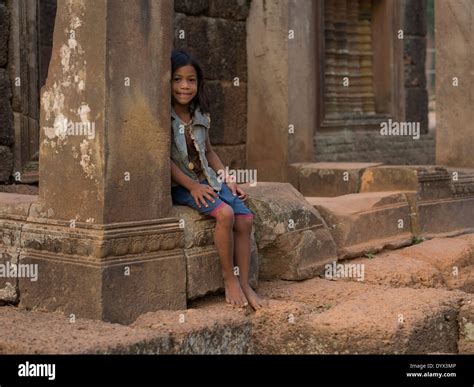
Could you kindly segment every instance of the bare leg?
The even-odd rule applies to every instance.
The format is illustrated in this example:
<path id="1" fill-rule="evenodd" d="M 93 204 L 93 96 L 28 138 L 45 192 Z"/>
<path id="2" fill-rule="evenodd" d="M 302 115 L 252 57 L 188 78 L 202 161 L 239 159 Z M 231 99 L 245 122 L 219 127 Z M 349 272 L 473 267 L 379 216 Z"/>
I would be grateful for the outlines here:
<path id="1" fill-rule="evenodd" d="M 226 302 L 235 306 L 242 307 L 248 304 L 247 300 L 243 292 L 238 278 L 234 273 L 233 250 L 233 235 L 232 231 L 234 222 L 234 214 L 232 208 L 226 204 L 217 210 L 213 215 L 216 220 L 216 226 L 214 236 L 214 242 L 220 258 L 225 287 Z"/>
<path id="2" fill-rule="evenodd" d="M 257 295 L 251 287 L 249 283 L 250 260 L 251 252 L 251 232 L 253 220 L 251 217 L 235 216 L 234 227 L 234 254 L 237 265 L 239 269 L 239 278 L 242 289 L 250 305 L 256 310 L 260 309 L 268 303 Z"/>

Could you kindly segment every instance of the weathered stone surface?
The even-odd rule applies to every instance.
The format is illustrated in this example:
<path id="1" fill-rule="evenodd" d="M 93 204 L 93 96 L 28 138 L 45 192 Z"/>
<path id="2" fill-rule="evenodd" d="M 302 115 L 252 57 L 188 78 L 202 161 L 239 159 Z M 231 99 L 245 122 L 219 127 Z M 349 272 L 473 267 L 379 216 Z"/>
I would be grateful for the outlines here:
<path id="1" fill-rule="evenodd" d="M 82 220 L 93 219 L 97 223 L 110 223 L 149 220 L 167 216 L 171 210 L 170 189 L 163 189 L 170 180 L 169 158 L 170 118 L 170 103 L 156 104 L 157 100 L 170 101 L 169 84 L 169 55 L 160 55 L 161 52 L 170 52 L 171 3 L 157 3 L 155 7 L 143 8 L 140 0 L 126 2 L 120 1 L 109 1 L 98 4 L 80 3 L 69 6 L 65 3 L 58 3 L 54 37 L 54 46 L 49 69 L 49 75 L 41 97 L 40 165 L 40 197 L 47 207 L 54 208 L 57 218 L 65 220 L 78 218 Z M 94 136 L 65 134 L 53 129 L 56 120 L 68 119 L 68 123 L 87 122 L 95 125 Z M 134 80 L 129 89 L 106 75 L 121 74 Z M 75 31 L 75 41 L 62 33 L 66 29 Z M 161 86 L 153 88 L 150 82 L 152 78 L 158 79 Z M 117 37 L 111 40 L 106 38 L 106 33 Z M 151 55 L 157 59 L 150 62 Z M 137 49 L 142 55 L 136 56 Z"/>
<path id="2" fill-rule="evenodd" d="M 474 12 L 474 2 L 467 0 L 447 0 L 445 1 L 435 1 L 436 43 L 436 142 L 436 158 L 437 164 L 458 167 L 474 168 L 474 160 L 472 153 L 474 142 L 474 133 L 471 128 L 474 117 L 472 90 L 474 86 L 474 63 L 471 58 L 474 50 L 474 39 L 465 38 L 474 34 L 474 23 L 472 23 Z"/>
<path id="3" fill-rule="evenodd" d="M 426 133 L 428 126 L 428 97 L 427 90 L 423 87 L 410 87 L 405 90 L 406 107 L 405 110 L 405 121 L 409 122 L 420 123 L 420 133 Z M 412 139 L 412 141 L 418 141 L 420 140 Z"/>
<path id="4" fill-rule="evenodd" d="M 170 128 L 169 55 L 172 43 L 172 2 L 149 2 L 116 0 L 99 2 L 58 2 L 53 41 L 53 49 L 46 83 L 42 89 L 40 130 L 40 188 L 38 205 L 32 206 L 28 220 L 22 231 L 23 249 L 19 262 L 38 265 L 39 279 L 35 282 L 20 279 L 21 306 L 44 309 L 128 324 L 143 313 L 160 309 L 182 309 L 186 307 L 186 260 L 182 249 L 183 235 L 171 213 L 169 153 Z M 68 124 L 88 123 L 96 129 L 92 132 L 65 133 L 55 124 L 65 124 L 65 119 Z M 130 79 L 129 87 L 123 82 L 116 82 L 117 77 Z M 75 34 L 63 34 L 66 29 Z"/>
<path id="5" fill-rule="evenodd" d="M 362 173 L 360 192 L 394 191 L 406 190 L 411 191 L 417 191 L 418 187 L 418 176 L 416 167 L 404 166 L 377 166 L 379 167 L 368 168 Z"/>
<path id="6" fill-rule="evenodd" d="M 12 95 L 10 82 L 7 70 L 0 68 L 0 145 L 4 145 L 8 146 L 12 145 L 14 140 L 13 121 L 13 114 L 11 106 L 11 99 Z"/>
<path id="7" fill-rule="evenodd" d="M 0 3 L 0 67 L 5 67 L 7 63 L 8 59 L 8 49 L 9 27 L 10 26 L 9 19 L 9 13 L 7 7 L 3 4 Z"/>
<path id="8" fill-rule="evenodd" d="M 174 8 L 175 12 L 178 12 L 196 16 L 207 12 L 209 7 L 209 0 L 176 0 L 174 3 Z"/>
<path id="9" fill-rule="evenodd" d="M 19 294 L 16 287 L 17 283 L 17 280 L 18 279 L 14 278 L 9 281 L 5 281 L 3 285 L 0 285 L 0 306 L 3 306 L 5 304 L 16 304 L 19 300 Z M 6 261 L 0 260 L 0 261 L 3 265 Z"/>
<path id="10" fill-rule="evenodd" d="M 9 193 L 25 195 L 35 195 L 37 196 L 39 191 L 37 186 L 33 185 L 25 184 L 3 184 L 5 185 L 0 185 L 0 192 L 3 193 Z"/>
<path id="11" fill-rule="evenodd" d="M 224 286 L 220 261 L 217 251 L 214 245 L 214 238 L 215 220 L 210 217 L 201 215 L 195 210 L 185 206 L 174 206 L 175 216 L 179 219 L 184 231 L 185 245 L 184 253 L 186 258 L 186 264 L 187 284 L 186 289 L 187 295 L 187 299 L 194 299 L 205 295 L 211 293 L 223 290 Z M 252 287 L 256 288 L 258 283 L 258 254 L 254 236 L 252 232 L 251 242 L 252 244 L 251 249 L 250 282 Z"/>
<path id="12" fill-rule="evenodd" d="M 142 223 L 121 225 L 103 230 L 97 227 L 88 227 L 87 222 L 77 222 L 73 228 L 69 222 L 47 223 L 48 212 L 39 203 L 31 206 L 28 221 L 22 228 L 22 252 L 20 256 L 20 263 L 38 265 L 38 280 L 34 282 L 20 278 L 21 306 L 61 312 L 87 318 L 97 318 L 112 322 L 129 323 L 143 313 L 160 309 L 183 309 L 186 305 L 186 263 L 182 247 L 182 233 L 174 222 L 168 223 L 160 221 L 146 225 Z M 54 212 L 49 215 L 54 219 Z"/>
<path id="13" fill-rule="evenodd" d="M 6 193 L 0 192 L 0 219 L 7 219 L 9 218 L 21 220 L 26 220 L 29 212 L 30 205 L 37 202 L 38 198 L 36 195 L 26 195 L 10 193 Z"/>
<path id="14" fill-rule="evenodd" d="M 252 326 L 248 309 L 229 308 L 222 302 L 197 309 L 191 309 L 173 312 L 161 311 L 140 316 L 131 326 L 135 328 L 144 328 L 159 332 L 171 332 L 172 346 L 170 353 L 183 354 L 250 354 L 254 350 L 251 336 Z"/>
<path id="15" fill-rule="evenodd" d="M 427 28 L 426 5 L 426 0 L 421 0 L 414 2 L 406 2 L 404 9 L 404 33 L 407 35 L 412 35 L 425 36 Z"/>
<path id="16" fill-rule="evenodd" d="M 456 353 L 458 336 L 457 317 L 460 301 L 466 297 L 465 293 L 434 289 L 390 288 L 353 282 L 314 279 L 298 283 L 278 282 L 262 283 L 261 293 L 279 301 L 272 300 L 270 309 L 262 311 L 254 320 L 255 353 L 303 353 L 307 354 L 362 353 L 371 354 L 394 353 Z M 266 335 L 272 331 L 272 340 L 259 340 L 260 332 Z M 277 302 L 281 305 L 275 310 L 273 305 Z"/>
<path id="17" fill-rule="evenodd" d="M 321 312 L 360 295 L 375 289 L 381 288 L 366 284 L 362 282 L 332 281 L 320 278 L 314 278 L 301 282 L 285 281 L 262 281 L 259 289 L 262 295 L 274 300 L 282 300 L 295 302 L 303 304 L 307 304 L 314 310 Z"/>
<path id="18" fill-rule="evenodd" d="M 418 185 L 417 201 L 429 201 L 437 199 L 449 198 L 453 198 L 452 180 L 452 176 L 447 168 L 440 166 L 425 166 L 421 167 L 414 167 L 417 171 L 419 186 Z"/>
<path id="19" fill-rule="evenodd" d="M 436 237 L 453 236 L 474 231 L 474 197 L 460 197 L 458 198 L 433 200 L 427 201 L 422 201 L 418 202 L 418 218 L 421 234 L 425 237 L 429 238 Z"/>
<path id="20" fill-rule="evenodd" d="M 0 352 L 12 354 L 24 353 L 105 354 L 109 353 L 179 354 L 261 354 L 390 353 L 414 354 L 421 353 L 456 353 L 458 346 L 458 331 L 464 332 L 472 320 L 469 311 L 458 314 L 460 306 L 471 298 L 464 293 L 433 289 L 396 289 L 353 282 L 331 281 L 317 278 L 301 282 L 281 281 L 263 282 L 260 293 L 271 298 L 269 306 L 255 313 L 249 308 L 229 308 L 221 296 L 195 301 L 192 310 L 162 311 L 144 314 L 128 327 L 78 318 L 74 321 L 70 317 L 55 313 L 27 312 L 19 308 L 0 307 L 0 323 L 6 333 L 0 337 Z M 459 349 L 464 350 L 462 341 L 467 335 L 460 335 Z"/>
<path id="21" fill-rule="evenodd" d="M 166 353 L 173 346 L 169 331 L 160 334 L 146 329 L 134 329 L 125 326 L 78 318 L 73 319 L 58 313 L 47 313 L 36 311 L 28 312 L 19 308 L 9 307 L 1 307 L 0 312 L 1 325 L 10 334 L 1 336 L 0 343 L 0 353 L 5 354 L 91 354 Z"/>
<path id="22" fill-rule="evenodd" d="M 404 59 L 405 81 L 405 87 L 420 87 L 424 88 L 426 85 L 425 66 L 426 54 L 426 38 L 423 37 L 408 36 L 404 38 Z"/>
<path id="23" fill-rule="evenodd" d="M 339 259 L 361 256 L 366 253 L 379 251 L 385 247 L 395 248 L 411 244 L 412 239 L 410 209 L 407 199 L 402 192 L 380 192 L 346 195 L 334 198 L 307 198 L 308 202 L 312 205 L 321 213 L 333 236 L 337 246 Z"/>
<path id="24" fill-rule="evenodd" d="M 303 322 L 304 327 L 300 328 L 300 343 L 303 348 L 302 353 L 375 354 L 393 353 L 398 354 L 424 354 L 436 352 L 447 353 L 457 353 L 458 329 L 457 325 L 458 303 L 462 298 L 462 293 L 453 293 L 436 289 L 417 289 L 401 288 L 373 291 L 340 304 Z"/>
<path id="25" fill-rule="evenodd" d="M 353 264 L 363 265 L 364 283 L 382 285 L 393 287 L 409 287 L 414 288 L 427 287 L 446 288 L 452 290 L 460 290 L 467 293 L 474 293 L 474 233 L 454 238 L 437 238 L 393 252 L 387 252 L 376 255 L 370 259 L 364 258 L 339 262 L 340 264 L 355 265 Z M 348 280 L 357 280 L 357 278 L 348 278 Z"/>
<path id="26" fill-rule="evenodd" d="M 474 302 L 472 298 L 466 300 L 460 310 L 458 318 L 459 326 L 459 341 L 458 346 L 460 354 L 474 354 Z"/>
<path id="27" fill-rule="evenodd" d="M 245 21 L 249 13 L 249 6 L 250 2 L 246 0 L 209 0 L 209 15 L 213 17 L 227 18 L 235 20 L 241 20 Z"/>
<path id="28" fill-rule="evenodd" d="M 213 150 L 217 153 L 219 157 L 225 166 L 229 166 L 229 168 L 234 169 L 244 169 L 246 164 L 246 145 L 244 144 L 242 145 L 228 145 L 230 146 L 221 145 L 213 146 Z"/>
<path id="29" fill-rule="evenodd" d="M 316 160 L 322 162 L 377 162 L 389 165 L 414 165 L 435 164 L 435 136 L 433 132 L 425 133 L 421 132 L 420 139 L 416 140 L 409 136 L 381 136 L 379 130 L 338 130 L 325 133 L 320 133 L 316 132 L 314 139 L 314 151 Z"/>
<path id="30" fill-rule="evenodd" d="M 450 276 L 445 279 L 448 289 L 454 289 L 459 290 L 464 292 L 474 294 L 474 264 L 466 267 L 458 268 L 457 271 Z"/>
<path id="31" fill-rule="evenodd" d="M 373 163 L 299 163 L 291 164 L 292 174 L 296 176 L 292 181 L 295 186 L 304 196 L 319 197 L 334 197 L 359 192 L 361 181 L 361 177 L 366 168 L 374 167 L 381 164 Z"/>
<path id="32" fill-rule="evenodd" d="M 206 79 L 211 79 L 223 81 L 233 81 L 235 77 L 239 77 L 240 82 L 247 82 L 246 41 L 246 27 L 245 22 L 231 20 L 199 17 L 186 17 L 182 15 L 174 22 L 176 30 L 184 30 L 186 35 L 184 39 L 178 39 L 176 36 L 174 42 L 177 49 L 183 48 L 192 52 L 202 64 L 206 72 Z M 205 46 L 201 43 L 206 40 Z M 211 51 L 208 47 L 214 47 Z"/>
<path id="33" fill-rule="evenodd" d="M 289 82 L 290 68 L 287 60 L 281 60 L 288 58 L 289 50 L 288 40 L 282 38 L 281 32 L 288 29 L 289 21 L 289 11 L 288 2 L 279 0 L 269 2 L 251 1 L 251 9 L 247 23 L 247 35 L 253 39 L 247 39 L 246 59 L 248 64 L 248 103 L 247 144 L 247 168 L 257 169 L 261 181 L 287 181 L 287 171 L 289 163 L 304 160 L 293 160 L 295 156 L 290 148 L 288 126 L 290 122 L 290 92 L 292 87 Z M 305 87 L 311 90 L 310 84 L 314 84 L 314 73 L 309 65 L 308 70 L 308 77 L 304 77 Z M 308 145 L 309 139 L 305 143 L 307 148 L 301 147 L 298 153 L 305 156 L 309 156 L 313 153 Z M 302 115 L 301 121 L 311 122 L 315 115 L 307 113 Z M 310 34 L 311 27 L 308 23 L 308 29 L 302 29 L 301 34 L 295 37 L 301 37 L 306 33 Z M 302 138 L 306 138 L 303 127 L 299 126 Z M 305 53 L 301 53 L 301 60 L 306 61 Z M 303 126 L 313 130 L 314 126 Z M 305 106 L 300 110 L 306 112 Z M 309 148 L 310 152 L 302 151 Z"/>
<path id="34" fill-rule="evenodd" d="M 207 87 L 214 99 L 211 110 L 211 125 L 209 131 L 210 140 L 212 145 L 217 145 L 221 144 L 230 145 L 244 144 L 246 141 L 247 108 L 246 104 L 247 90 L 246 84 L 241 83 L 238 87 L 224 84 L 221 82 L 213 81 L 207 83 Z"/>
<path id="35" fill-rule="evenodd" d="M 19 264 L 19 249 L 17 246 L 19 240 L 21 229 L 14 229 L 10 224 L 10 227 L 3 229 L 6 225 L 4 221 L 0 220 L 0 226 L 2 229 L 0 232 L 0 236 L 2 239 L 0 242 L 0 305 L 7 303 L 17 303 L 19 300 L 18 277 L 17 272 L 12 270 L 12 266 Z"/>
<path id="36" fill-rule="evenodd" d="M 422 260 L 415 259 L 409 256 L 400 255 L 395 252 L 380 254 L 371 259 L 367 258 L 360 258 L 338 263 L 349 265 L 363 265 L 363 282 L 368 284 L 381 285 L 393 287 L 427 288 L 440 288 L 444 286 L 443 278 L 439 270 L 429 263 Z M 358 277 L 348 278 L 353 281 L 357 281 Z"/>
<path id="37" fill-rule="evenodd" d="M 225 305 L 219 308 L 210 307 L 202 310 L 189 309 L 177 312 L 163 311 L 142 315 L 132 326 L 126 326 L 79 318 L 72 319 L 59 313 L 46 313 L 38 311 L 25 311 L 20 308 L 6 307 L 0 308 L 0 322 L 5 333 L 0 338 L 0 354 L 233 354 L 243 354 L 252 352 L 251 334 L 251 325 L 243 310 L 229 310 Z"/>
<path id="38" fill-rule="evenodd" d="M 249 207 L 255 215 L 254 226 L 260 261 L 260 278 L 265 279 L 273 278 L 288 279 L 305 279 L 310 278 L 320 273 L 325 263 L 336 259 L 335 245 L 331 235 L 325 223 L 317 212 L 294 187 L 287 183 L 259 183 L 254 187 L 244 184 L 244 189 L 249 195 L 248 203 Z"/>
<path id="39" fill-rule="evenodd" d="M 406 257 L 410 257 L 428 263 L 440 271 L 445 281 L 449 281 L 456 276 L 455 267 L 460 271 L 465 267 L 474 264 L 473 251 L 468 241 L 460 238 L 437 238 L 397 251 L 397 254 Z"/>
<path id="40" fill-rule="evenodd" d="M 14 160 L 13 159 L 13 155 L 9 147 L 1 145 L 0 146 L 0 182 L 4 182 L 8 181 L 12 173 Z"/>

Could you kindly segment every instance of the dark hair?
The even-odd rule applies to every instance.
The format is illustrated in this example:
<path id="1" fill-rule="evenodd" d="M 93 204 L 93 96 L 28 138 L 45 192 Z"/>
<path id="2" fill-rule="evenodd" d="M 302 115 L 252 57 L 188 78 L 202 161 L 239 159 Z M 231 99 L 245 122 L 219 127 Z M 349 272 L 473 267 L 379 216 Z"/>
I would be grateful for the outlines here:
<path id="1" fill-rule="evenodd" d="M 173 81 L 173 76 L 176 70 L 184 66 L 188 65 L 192 65 L 195 69 L 197 74 L 198 82 L 198 88 L 196 96 L 193 99 L 190 104 L 190 111 L 192 115 L 195 109 L 199 106 L 201 109 L 202 113 L 210 113 L 209 100 L 205 87 L 204 77 L 202 67 L 198 61 L 190 54 L 184 50 L 173 50 L 171 56 L 172 72 L 172 77 L 171 81 Z"/>

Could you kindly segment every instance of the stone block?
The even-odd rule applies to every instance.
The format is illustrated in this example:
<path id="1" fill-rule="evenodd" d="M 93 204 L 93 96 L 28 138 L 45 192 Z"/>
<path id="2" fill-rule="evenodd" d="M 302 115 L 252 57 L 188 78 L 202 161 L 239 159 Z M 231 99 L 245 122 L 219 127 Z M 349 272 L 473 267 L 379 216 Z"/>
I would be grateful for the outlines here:
<path id="1" fill-rule="evenodd" d="M 176 0 L 174 3 L 174 8 L 175 12 L 183 13 L 184 14 L 191 15 L 195 16 L 203 14 L 207 14 L 209 7 L 209 0 Z"/>
<path id="2" fill-rule="evenodd" d="M 11 106 L 11 97 L 12 97 L 10 81 L 7 70 L 0 68 L 0 145 L 4 145 L 9 146 L 13 144 L 14 140 L 13 118 L 13 114 Z"/>
<path id="3" fill-rule="evenodd" d="M 442 289 L 430 289 L 390 288 L 362 283 L 324 280 L 319 278 L 297 283 L 289 283 L 285 281 L 262 283 L 262 294 L 271 296 L 270 308 L 262 310 L 255 318 L 253 334 L 255 353 L 290 354 L 407 354 L 456 353 L 458 341 L 458 321 L 459 303 L 463 301 L 466 295 L 460 292 L 453 292 Z M 272 340 L 260 339 L 271 334 Z"/>
<path id="4" fill-rule="evenodd" d="M 397 254 L 402 256 L 411 258 L 428 263 L 437 269 L 442 275 L 444 280 L 448 282 L 455 276 L 455 269 L 461 272 L 464 267 L 474 264 L 473 251 L 468 241 L 460 238 L 436 238 L 406 248 L 398 251 Z"/>
<path id="5" fill-rule="evenodd" d="M 436 164 L 470 168 L 474 168 L 474 159 L 472 155 L 474 136 L 472 129 L 472 124 L 474 117 L 472 106 L 472 90 L 474 86 L 474 63 L 471 58 L 474 50 L 474 40 L 465 37 L 472 36 L 474 31 L 473 17 L 474 13 L 474 2 L 467 0 L 447 0 L 443 1 L 435 1 L 436 48 Z"/>
<path id="6" fill-rule="evenodd" d="M 474 355 L 474 302 L 472 298 L 468 298 L 465 302 L 463 306 L 461 307 L 458 318 L 459 328 L 459 343 L 458 341 L 459 354 L 467 354 Z"/>
<path id="7" fill-rule="evenodd" d="M 361 177 L 365 169 L 381 165 L 376 163 L 338 163 L 323 162 L 319 163 L 295 163 L 290 166 L 297 181 L 297 186 L 295 186 L 304 196 L 317 197 L 334 197 L 359 192 L 361 181 Z"/>
<path id="8" fill-rule="evenodd" d="M 6 67 L 8 60 L 8 50 L 9 30 L 10 24 L 9 17 L 9 13 L 7 8 L 5 5 L 0 3 L 0 67 Z"/>
<path id="9" fill-rule="evenodd" d="M 141 314 L 160 309 L 182 309 L 186 307 L 186 264 L 182 246 L 184 245 L 183 234 L 174 222 L 169 223 L 161 221 L 151 222 L 145 225 L 141 223 L 113 226 L 105 230 L 86 222 L 77 221 L 72 228 L 70 222 L 62 221 L 51 222 L 50 218 L 54 218 L 54 213 L 45 209 L 41 203 L 36 203 L 30 207 L 28 221 L 22 226 L 20 264 L 37 265 L 38 281 L 32 281 L 28 278 L 19 278 L 20 306 L 64 313 L 86 318 L 101 319 L 105 321 L 129 324 Z"/>
<path id="10" fill-rule="evenodd" d="M 410 354 L 457 353 L 458 328 L 457 324 L 458 304 L 463 295 L 437 289 L 418 289 L 400 288 L 398 289 L 382 289 L 364 294 L 336 306 L 322 313 L 310 315 L 303 323 L 299 333 L 302 353 L 349 354 Z"/>
<path id="11" fill-rule="evenodd" d="M 12 176 L 14 160 L 13 159 L 13 155 L 9 147 L 1 145 L 0 146 L 0 182 L 5 182 L 9 181 L 11 174 Z"/>
<path id="12" fill-rule="evenodd" d="M 213 17 L 222 18 L 245 21 L 249 14 L 249 8 L 250 2 L 247 0 L 209 0 L 209 16 Z"/>
<path id="13" fill-rule="evenodd" d="M 211 79 L 223 81 L 233 81 L 235 77 L 239 77 L 240 82 L 247 82 L 246 27 L 245 22 L 224 19 L 220 19 L 197 17 L 189 18 L 181 16 L 175 23 L 175 30 L 184 30 L 186 34 L 184 39 L 175 39 L 175 47 L 186 49 L 193 53 L 202 64 L 205 71 L 206 79 Z M 212 50 L 208 49 L 212 46 Z"/>
<path id="14" fill-rule="evenodd" d="M 426 55 L 426 37 L 419 37 L 409 36 L 404 38 L 404 59 L 405 83 L 405 87 L 425 87 L 426 85 L 425 65 Z"/>
<path id="15" fill-rule="evenodd" d="M 412 239 L 410 207 L 404 193 L 391 191 L 389 192 L 380 192 L 353 194 L 332 198 L 308 197 L 307 199 L 321 214 L 332 233 L 337 246 L 339 259 L 355 257 L 379 251 L 385 248 L 396 248 L 411 244 Z"/>
<path id="16" fill-rule="evenodd" d="M 421 235 L 428 238 L 459 235 L 470 232 L 474 232 L 474 197 L 461 197 L 459 198 L 450 198 L 427 201 L 422 201 L 418 202 L 418 219 L 420 227 Z"/>
<path id="17" fill-rule="evenodd" d="M 226 85 L 221 82 L 214 81 L 206 83 L 209 91 L 210 89 L 211 103 L 211 123 L 209 131 L 210 140 L 212 145 L 231 145 L 244 144 L 246 140 L 247 106 L 246 103 L 247 89 L 246 84 L 241 84 L 237 87 L 230 85 Z"/>
<path id="18" fill-rule="evenodd" d="M 404 3 L 404 26 L 403 28 L 405 35 L 412 35 L 425 36 L 427 29 L 427 19 L 426 4 L 426 0 L 417 0 L 416 2 L 408 1 Z"/>
<path id="19" fill-rule="evenodd" d="M 337 258 L 334 241 L 324 221 L 319 214 L 294 187 L 287 183 L 259 183 L 254 187 L 247 185 L 243 186 L 249 197 L 248 202 L 249 207 L 255 215 L 254 223 L 256 240 L 260 259 L 260 279 L 276 279 L 299 280 L 313 277 L 321 273 L 325 264 Z"/>
<path id="20" fill-rule="evenodd" d="M 211 217 L 201 215 L 193 209 L 183 206 L 174 206 L 174 215 L 179 219 L 183 228 L 185 244 L 184 253 L 186 258 L 187 276 L 186 295 L 189 300 L 198 298 L 210 293 L 213 293 L 224 290 L 224 285 L 219 255 L 214 245 L 214 239 L 215 220 Z M 251 243 L 251 262 L 249 275 L 251 286 L 256 289 L 258 282 L 258 254 L 254 236 L 252 232 Z"/>
<path id="21" fill-rule="evenodd" d="M 406 103 L 405 112 L 405 121 L 408 122 L 420 123 L 420 133 L 427 133 L 428 129 L 428 96 L 426 88 L 422 87 L 410 87 L 405 89 L 405 99 Z M 415 142 L 420 140 L 412 139 L 410 137 L 410 140 Z"/>
<path id="22" fill-rule="evenodd" d="M 225 166 L 229 166 L 229 168 L 234 169 L 244 169 L 246 164 L 246 145 L 245 144 L 241 145 L 217 145 L 212 147 L 217 154 Z M 257 175 L 258 177 L 258 170 Z"/>

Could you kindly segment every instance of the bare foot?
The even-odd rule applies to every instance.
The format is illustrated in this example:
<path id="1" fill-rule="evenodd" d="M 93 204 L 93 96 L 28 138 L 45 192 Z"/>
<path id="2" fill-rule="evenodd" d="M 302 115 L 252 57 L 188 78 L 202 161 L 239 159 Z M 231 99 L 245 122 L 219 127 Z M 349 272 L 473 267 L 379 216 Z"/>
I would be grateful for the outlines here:
<path id="1" fill-rule="evenodd" d="M 253 309 L 258 310 L 262 308 L 263 307 L 268 306 L 268 300 L 266 300 L 257 295 L 254 290 L 249 286 L 251 285 L 244 285 L 243 287 L 242 285 L 242 290 Z"/>
<path id="2" fill-rule="evenodd" d="M 225 280 L 225 292 L 226 302 L 233 306 L 242 307 L 249 305 L 247 299 L 245 296 L 240 285 L 240 283 L 237 277 L 233 277 L 233 278 L 229 280 Z"/>

